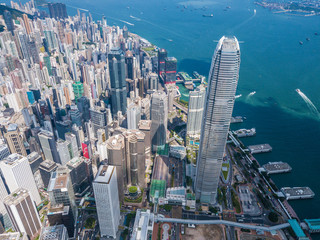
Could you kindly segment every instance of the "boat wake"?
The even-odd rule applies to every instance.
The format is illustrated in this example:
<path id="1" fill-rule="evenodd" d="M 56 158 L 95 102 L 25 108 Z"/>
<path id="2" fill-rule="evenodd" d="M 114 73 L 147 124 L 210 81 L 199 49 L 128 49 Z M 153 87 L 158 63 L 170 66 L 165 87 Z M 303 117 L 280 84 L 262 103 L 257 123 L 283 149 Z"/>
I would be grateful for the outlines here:
<path id="1" fill-rule="evenodd" d="M 252 91 L 254 92 L 250 92 L 246 97 L 246 101 L 247 100 L 251 99 L 252 96 L 256 94 L 256 91 Z"/>
<path id="2" fill-rule="evenodd" d="M 316 107 L 308 97 L 302 92 L 301 91 L 300 89 L 296 89 L 296 91 L 304 101 L 307 105 L 310 111 L 318 117 L 320 117 L 320 114 L 317 108 Z"/>
<path id="3" fill-rule="evenodd" d="M 66 4 L 66 6 L 76 9 L 78 9 L 82 11 L 89 12 L 89 10 L 81 8 L 75 6 L 69 5 Z"/>
<path id="4" fill-rule="evenodd" d="M 118 20 L 120 21 L 131 26 L 134 26 L 134 24 L 120 19 Z"/>
<path id="5" fill-rule="evenodd" d="M 137 17 L 130 15 L 130 19 L 131 18 L 137 21 L 141 21 L 141 19 Z"/>
<path id="6" fill-rule="evenodd" d="M 256 9 L 254 9 L 254 12 L 252 16 L 250 16 L 250 17 L 239 24 L 231 29 L 233 31 L 241 27 L 246 24 L 253 19 L 256 15 Z"/>

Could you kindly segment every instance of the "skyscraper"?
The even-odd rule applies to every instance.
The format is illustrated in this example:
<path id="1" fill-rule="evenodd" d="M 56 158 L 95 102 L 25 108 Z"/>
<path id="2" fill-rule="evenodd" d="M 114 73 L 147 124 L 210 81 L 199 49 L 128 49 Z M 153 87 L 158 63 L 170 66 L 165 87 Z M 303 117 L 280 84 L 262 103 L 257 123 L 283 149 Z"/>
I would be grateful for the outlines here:
<path id="1" fill-rule="evenodd" d="M 167 56 L 167 51 L 164 49 L 159 49 L 158 54 L 158 75 L 161 76 L 165 71 L 165 59 Z"/>
<path id="2" fill-rule="evenodd" d="M 5 135 L 6 140 L 10 149 L 11 153 L 16 153 L 20 154 L 24 156 L 27 156 L 26 150 L 23 143 L 23 137 L 19 130 L 18 125 L 16 124 L 10 124 Z"/>
<path id="3" fill-rule="evenodd" d="M 9 156 L 0 162 L 0 168 L 3 176 L 10 191 L 13 192 L 19 188 L 23 188 L 28 190 L 31 194 L 32 198 L 36 203 L 37 205 L 40 204 L 41 200 L 34 178 L 28 159 L 25 157 L 16 153 Z"/>
<path id="4" fill-rule="evenodd" d="M 158 146 L 162 146 L 163 147 L 166 143 L 167 126 L 168 108 L 168 101 L 166 93 L 162 91 L 158 91 L 152 94 L 151 105 L 151 117 L 152 123 L 151 128 L 152 148 L 155 152 Z"/>
<path id="5" fill-rule="evenodd" d="M 41 222 L 36 208 L 34 204 L 34 200 L 28 190 L 22 188 L 18 188 L 18 189 L 14 191 L 8 196 L 4 200 L 4 204 L 9 216 L 15 230 L 21 233 L 26 233 L 30 239 L 34 239 L 35 236 L 40 233 L 41 227 Z"/>
<path id="6" fill-rule="evenodd" d="M 128 181 L 127 184 L 129 185 L 138 186 L 143 189 L 145 186 L 145 168 L 146 164 L 145 147 L 145 135 L 142 131 L 133 129 L 123 132 L 123 136 L 125 137 L 126 152 L 127 176 Z"/>
<path id="7" fill-rule="evenodd" d="M 40 164 L 39 169 L 40 173 L 44 186 L 44 188 L 48 188 L 49 180 L 50 182 L 51 173 L 55 171 L 58 166 L 57 165 L 54 161 L 47 159 Z"/>
<path id="8" fill-rule="evenodd" d="M 128 106 L 127 115 L 127 128 L 130 129 L 136 129 L 138 128 L 138 124 L 141 119 L 141 108 L 138 104 L 134 103 L 132 103 Z"/>
<path id="9" fill-rule="evenodd" d="M 48 7 L 50 15 L 50 18 L 63 19 L 67 18 L 68 17 L 66 7 L 66 5 L 62 3 L 48 3 Z"/>
<path id="10" fill-rule="evenodd" d="M 189 94 L 188 114 L 187 127 L 187 134 L 190 136 L 199 136 L 201 131 L 201 125 L 203 114 L 204 107 L 205 103 L 205 98 L 206 90 L 203 85 L 199 85 L 194 91 L 190 91 Z"/>
<path id="11" fill-rule="evenodd" d="M 125 152 L 125 140 L 123 135 L 119 134 L 111 137 L 107 140 L 107 147 L 108 163 L 111 165 L 116 166 L 118 187 L 119 193 L 119 198 L 121 202 L 123 198 L 123 193 L 126 188 L 127 184 L 127 168 Z"/>
<path id="12" fill-rule="evenodd" d="M 165 84 L 169 84 L 177 82 L 176 81 L 177 63 L 177 59 L 173 57 L 168 57 L 166 58 L 165 59 Z"/>
<path id="13" fill-rule="evenodd" d="M 216 198 L 217 190 L 225 148 L 234 103 L 237 84 L 239 75 L 240 61 L 240 49 L 238 41 L 235 37 L 232 38 L 222 37 L 217 46 L 213 56 L 208 81 L 208 88 L 206 96 L 206 101 L 201 130 L 201 135 L 198 158 L 197 159 L 197 168 L 195 188 L 196 194 L 196 198 L 203 202 L 212 204 L 216 202 Z"/>
<path id="14" fill-rule="evenodd" d="M 51 132 L 43 130 L 38 134 L 38 135 L 41 146 L 42 149 L 45 156 L 45 159 L 54 161 L 55 162 L 61 164 L 61 161 L 58 153 L 57 150 L 56 142 L 55 141 L 54 136 Z"/>
<path id="15" fill-rule="evenodd" d="M 26 14 L 22 14 L 25 27 L 25 29 L 28 35 L 30 35 L 31 31 L 30 24 L 29 23 L 29 19 L 27 15 Z"/>
<path id="16" fill-rule="evenodd" d="M 112 115 L 115 116 L 117 115 L 118 111 L 121 111 L 123 115 L 126 114 L 127 103 L 126 94 L 126 90 L 125 67 L 125 59 L 123 51 L 118 48 L 117 49 L 113 49 L 109 52 L 108 57 L 110 75 L 111 95 L 112 111 Z"/>
<path id="17" fill-rule="evenodd" d="M 6 26 L 7 26 L 7 30 L 11 32 L 13 35 L 14 33 L 14 24 L 11 12 L 7 10 L 5 10 L 3 14 Z"/>
<path id="18" fill-rule="evenodd" d="M 117 174 L 115 166 L 101 165 L 93 183 L 93 187 L 95 198 L 98 217 L 100 230 L 101 237 L 111 237 L 116 238 L 116 236 L 120 219 L 120 207 L 118 195 Z"/>
<path id="19" fill-rule="evenodd" d="M 72 184 L 71 178 L 69 174 L 69 169 L 66 167 L 58 167 L 55 172 L 52 173 L 51 176 L 49 183 L 47 192 L 48 192 L 51 203 L 51 204 L 55 205 L 60 204 L 64 204 L 64 206 L 70 206 L 73 212 L 73 216 L 76 216 L 76 209 L 75 196 Z"/>
<path id="20" fill-rule="evenodd" d="M 61 139 L 58 139 L 57 142 L 57 150 L 60 157 L 61 163 L 63 165 L 67 164 L 71 159 L 70 155 L 71 145 L 69 142 Z"/>
<path id="21" fill-rule="evenodd" d="M 98 129 L 104 129 L 106 133 L 107 131 L 107 112 L 105 108 L 100 107 L 96 106 L 95 108 L 91 108 L 90 111 L 90 116 L 93 127 L 95 137 L 97 137 L 97 133 Z"/>

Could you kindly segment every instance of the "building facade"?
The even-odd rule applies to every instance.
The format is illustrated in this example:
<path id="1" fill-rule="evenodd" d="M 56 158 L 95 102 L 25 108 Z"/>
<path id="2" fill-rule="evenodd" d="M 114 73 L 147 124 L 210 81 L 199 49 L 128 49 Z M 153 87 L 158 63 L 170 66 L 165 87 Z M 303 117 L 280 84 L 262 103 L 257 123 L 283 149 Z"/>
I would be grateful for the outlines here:
<path id="1" fill-rule="evenodd" d="M 201 135 L 198 158 L 197 159 L 197 170 L 195 188 L 196 194 L 196 198 L 205 203 L 215 204 L 216 200 L 217 191 L 226 142 L 230 124 L 234 103 L 236 90 L 239 76 L 240 60 L 240 49 L 238 41 L 235 37 L 232 38 L 222 37 L 217 46 L 213 56 L 208 81 L 208 88 L 205 103 L 206 101 L 201 131 Z"/>

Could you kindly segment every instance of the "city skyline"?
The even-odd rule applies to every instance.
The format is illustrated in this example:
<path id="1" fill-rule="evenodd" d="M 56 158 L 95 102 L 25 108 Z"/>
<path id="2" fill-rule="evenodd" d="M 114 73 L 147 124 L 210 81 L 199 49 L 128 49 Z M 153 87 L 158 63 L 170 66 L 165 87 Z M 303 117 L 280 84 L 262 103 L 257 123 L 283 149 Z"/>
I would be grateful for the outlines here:
<path id="1" fill-rule="evenodd" d="M 62 3 L 49 3 L 38 8 L 39 3 L 32 0 L 22 3 L 12 2 L 2 5 L 0 19 L 0 78 L 0 238 L 33 239 L 98 239 L 102 238 L 125 239 L 147 239 L 160 238 L 173 240 L 186 238 L 223 239 L 272 238 L 288 238 L 311 239 L 319 230 L 318 219 L 301 219 L 295 211 L 297 199 L 307 199 L 311 203 L 316 203 L 318 190 L 314 185 L 302 187 L 296 184 L 279 184 L 272 174 L 288 173 L 296 169 L 294 161 L 265 161 L 277 156 L 279 149 L 272 138 L 264 138 L 266 131 L 254 120 L 265 113 L 249 106 L 262 96 L 256 84 L 245 83 L 248 69 L 263 79 L 265 72 L 258 60 L 273 51 L 256 52 L 255 61 L 249 61 L 253 49 L 261 42 L 249 40 L 237 31 L 263 17 L 259 10 L 245 8 L 237 2 L 226 6 L 199 6 L 194 3 L 156 2 L 152 5 L 131 2 L 125 7 L 116 2 L 110 7 L 116 16 L 123 14 L 118 20 L 109 13 L 101 16 L 87 10 Z M 296 92 L 316 115 L 317 107 L 299 88 Z M 309 36 L 298 44 L 306 50 L 316 41 L 316 32 L 313 38 Z M 151 30 L 146 26 L 152 22 L 150 15 L 156 7 L 159 22 Z M 240 71 L 240 47 L 236 36 L 245 41 Z M 206 57 L 212 47 L 216 47 L 211 58 L 211 66 L 207 65 Z M 241 16 L 245 16 L 229 29 L 221 28 Z M 222 37 L 217 44 L 211 41 L 219 34 L 212 31 L 213 26 Z M 155 30 L 160 30 L 162 38 L 156 39 Z M 280 177 L 289 180 L 295 172 Z M 185 21 L 169 21 L 179 16 Z M 141 7 L 140 15 L 136 14 L 137 6 Z M 243 89 L 246 84 L 255 90 Z M 237 90 L 239 74 L 241 87 Z M 272 95 L 264 101 L 273 101 Z M 274 36 L 267 30 L 270 40 Z M 225 17 L 233 12 L 232 18 Z M 249 103 L 243 108 L 242 102 Z M 114 24 L 121 21 L 120 27 Z M 258 116 L 252 117 L 256 110 Z M 225 20 L 218 24 L 220 18 Z"/>

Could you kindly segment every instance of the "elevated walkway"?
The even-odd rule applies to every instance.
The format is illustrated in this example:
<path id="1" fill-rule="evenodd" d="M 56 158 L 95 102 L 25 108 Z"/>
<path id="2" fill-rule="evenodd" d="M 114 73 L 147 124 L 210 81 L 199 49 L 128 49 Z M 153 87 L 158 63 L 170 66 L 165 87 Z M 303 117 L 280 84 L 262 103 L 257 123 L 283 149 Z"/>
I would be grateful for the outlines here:
<path id="1" fill-rule="evenodd" d="M 260 230 L 270 232 L 279 230 L 290 226 L 290 224 L 288 223 L 281 224 L 269 227 L 251 225 L 243 223 L 234 222 L 223 220 L 196 220 L 186 219 L 166 218 L 160 215 L 156 216 L 155 217 L 155 222 L 159 222 L 178 223 L 184 224 L 207 225 L 215 225 L 222 224 L 228 226 L 237 227 L 247 229 L 256 230 Z"/>

